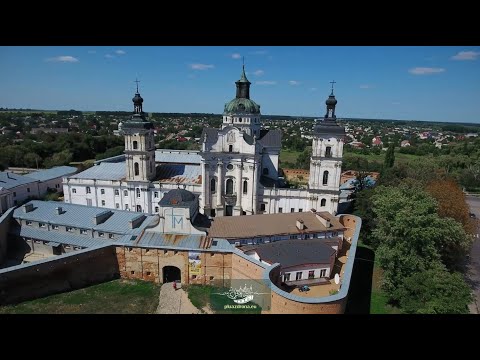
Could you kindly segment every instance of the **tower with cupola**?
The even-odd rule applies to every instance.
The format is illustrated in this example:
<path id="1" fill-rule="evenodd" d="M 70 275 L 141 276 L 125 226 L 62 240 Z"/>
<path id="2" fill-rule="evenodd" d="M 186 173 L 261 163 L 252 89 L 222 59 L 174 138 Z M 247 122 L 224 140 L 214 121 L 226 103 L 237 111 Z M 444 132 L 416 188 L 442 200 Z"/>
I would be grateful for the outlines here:
<path id="1" fill-rule="evenodd" d="M 250 98 L 250 87 L 251 83 L 247 78 L 245 72 L 245 67 L 243 64 L 241 78 L 235 82 L 236 86 L 236 98 L 225 104 L 223 118 L 222 129 L 228 126 L 234 126 L 243 132 L 253 137 L 258 138 L 260 135 L 261 124 L 260 115 L 260 106 L 252 100 Z"/>
<path id="2" fill-rule="evenodd" d="M 337 212 L 340 190 L 339 190 L 342 167 L 343 148 L 345 133 L 344 127 L 340 126 L 336 120 L 335 110 L 337 103 L 334 93 L 333 84 L 336 82 L 332 81 L 332 86 L 331 93 L 326 101 L 326 113 L 323 119 L 315 124 L 312 145 L 312 154 L 310 162 L 310 166 L 309 187 L 311 207 L 319 211 L 328 211 L 334 214 Z"/>
<path id="3" fill-rule="evenodd" d="M 137 83 L 137 90 L 132 100 L 134 105 L 134 110 L 131 118 L 123 124 L 122 129 L 124 134 L 125 140 L 126 174 L 126 180 L 133 181 L 147 182 L 154 179 L 156 174 L 155 161 L 155 150 L 153 124 L 147 120 L 143 111 L 143 99 L 140 95 L 138 88 L 138 80 Z"/>

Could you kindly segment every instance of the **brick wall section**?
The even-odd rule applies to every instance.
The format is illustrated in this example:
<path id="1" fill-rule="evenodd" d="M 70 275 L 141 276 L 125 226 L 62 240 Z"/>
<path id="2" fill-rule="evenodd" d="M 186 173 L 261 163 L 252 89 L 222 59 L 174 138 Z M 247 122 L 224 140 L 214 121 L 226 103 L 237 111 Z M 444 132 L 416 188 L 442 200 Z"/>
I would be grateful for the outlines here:
<path id="1" fill-rule="evenodd" d="M 1 264 L 5 261 L 7 252 L 8 235 L 8 231 L 13 213 L 14 208 L 9 208 L 0 218 L 0 264 Z"/>
<path id="2" fill-rule="evenodd" d="M 200 256 L 202 268 L 201 274 L 194 279 L 192 275 L 189 274 L 188 251 L 155 249 L 149 249 L 129 247 L 117 247 L 115 251 L 119 266 L 121 278 L 140 279 L 157 283 L 163 283 L 163 268 L 166 266 L 174 266 L 180 269 L 181 275 L 181 282 L 184 284 L 208 284 L 216 280 L 227 279 L 231 278 L 232 272 L 232 254 L 224 253 L 202 252 Z"/>
<path id="3" fill-rule="evenodd" d="M 238 255 L 234 253 L 232 256 L 232 279 L 262 279 L 263 277 L 264 268 L 254 263 L 249 261 Z"/>
<path id="4" fill-rule="evenodd" d="M 61 292 L 69 291 L 120 277 L 114 246 L 110 246 L 97 249 L 82 250 L 78 252 L 51 258 L 47 261 L 43 261 L 0 270 L 0 304 L 10 304 L 37 298 Z"/>

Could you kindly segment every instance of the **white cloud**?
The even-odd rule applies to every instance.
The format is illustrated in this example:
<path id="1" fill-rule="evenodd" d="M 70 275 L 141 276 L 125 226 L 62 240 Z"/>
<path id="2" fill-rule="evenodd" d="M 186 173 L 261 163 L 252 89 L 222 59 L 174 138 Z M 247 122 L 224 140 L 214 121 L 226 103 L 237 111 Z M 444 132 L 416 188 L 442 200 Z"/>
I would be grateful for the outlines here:
<path id="1" fill-rule="evenodd" d="M 295 80 L 291 80 L 290 79 L 289 84 L 295 86 L 300 84 L 300 82 Z"/>
<path id="2" fill-rule="evenodd" d="M 453 56 L 452 57 L 451 59 L 456 60 L 476 60 L 480 54 L 480 52 L 470 51 L 460 51 L 460 52 Z"/>
<path id="3" fill-rule="evenodd" d="M 237 53 L 233 53 L 232 55 L 231 53 L 231 58 L 234 59 L 239 59 L 241 58 L 241 54 Z"/>
<path id="4" fill-rule="evenodd" d="M 264 73 L 264 71 L 260 69 L 256 70 L 253 74 L 257 76 L 262 76 Z"/>
<path id="5" fill-rule="evenodd" d="M 314 87 L 313 87 L 309 89 L 311 90 L 309 91 L 315 91 L 318 89 Z"/>
<path id="6" fill-rule="evenodd" d="M 80 61 L 76 58 L 72 56 L 58 56 L 56 57 L 55 57 L 47 59 L 47 61 L 52 62 L 58 62 L 71 63 L 78 62 Z"/>
<path id="7" fill-rule="evenodd" d="M 256 84 L 259 85 L 276 85 L 277 82 L 275 81 L 257 81 Z"/>
<path id="8" fill-rule="evenodd" d="M 127 53 L 123 50 L 117 50 L 114 52 L 118 55 L 124 55 Z"/>
<path id="9" fill-rule="evenodd" d="M 115 56 L 110 54 L 106 54 L 105 57 L 105 58 L 110 59 L 115 57 Z"/>
<path id="10" fill-rule="evenodd" d="M 194 64 L 190 64 L 190 68 L 194 70 L 206 70 L 214 68 L 214 65 L 210 64 L 204 64 L 196 63 Z"/>
<path id="11" fill-rule="evenodd" d="M 91 54 L 96 54 L 96 50 L 88 50 L 88 53 Z"/>
<path id="12" fill-rule="evenodd" d="M 445 69 L 443 68 L 423 67 L 416 67 L 409 70 L 409 73 L 416 75 L 427 75 L 445 72 Z"/>
<path id="13" fill-rule="evenodd" d="M 367 84 L 363 84 L 359 86 L 361 89 L 370 89 L 374 87 L 373 85 Z"/>

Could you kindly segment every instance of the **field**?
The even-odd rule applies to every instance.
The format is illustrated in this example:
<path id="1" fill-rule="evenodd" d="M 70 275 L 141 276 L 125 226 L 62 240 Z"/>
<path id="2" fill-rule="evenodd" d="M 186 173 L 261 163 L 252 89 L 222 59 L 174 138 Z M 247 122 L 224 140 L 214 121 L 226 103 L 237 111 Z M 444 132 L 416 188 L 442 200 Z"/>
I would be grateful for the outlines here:
<path id="1" fill-rule="evenodd" d="M 154 313 L 158 305 L 159 299 L 160 286 L 150 282 L 134 280 L 124 280 L 120 279 L 104 283 L 73 291 L 54 295 L 14 305 L 0 306 L 0 314 L 149 314 Z"/>
<path id="2" fill-rule="evenodd" d="M 282 148 L 279 158 L 281 163 L 289 162 L 290 163 L 295 164 L 297 161 L 298 156 L 302 153 L 298 151 L 283 150 Z"/>
<path id="3" fill-rule="evenodd" d="M 377 155 L 375 154 L 368 154 L 368 155 L 356 153 L 348 152 L 344 152 L 344 157 L 354 157 L 354 156 L 368 160 L 370 162 L 376 162 L 383 163 L 385 158 L 385 152 L 381 152 L 383 153 Z M 395 161 L 404 162 L 422 158 L 428 159 L 429 156 L 421 156 L 409 154 L 406 154 L 395 152 Z"/>

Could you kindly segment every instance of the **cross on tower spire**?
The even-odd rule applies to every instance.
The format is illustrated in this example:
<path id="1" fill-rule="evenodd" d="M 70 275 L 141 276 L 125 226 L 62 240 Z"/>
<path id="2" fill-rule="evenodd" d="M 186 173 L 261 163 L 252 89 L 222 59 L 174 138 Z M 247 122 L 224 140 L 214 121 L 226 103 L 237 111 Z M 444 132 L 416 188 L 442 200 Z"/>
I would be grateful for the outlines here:
<path id="1" fill-rule="evenodd" d="M 136 92 L 139 93 L 138 87 L 138 83 L 141 82 L 137 79 L 135 80 L 136 84 Z"/>
<path id="2" fill-rule="evenodd" d="M 336 83 L 334 80 L 330 82 L 332 84 L 331 88 L 331 92 L 333 95 L 334 85 Z"/>

